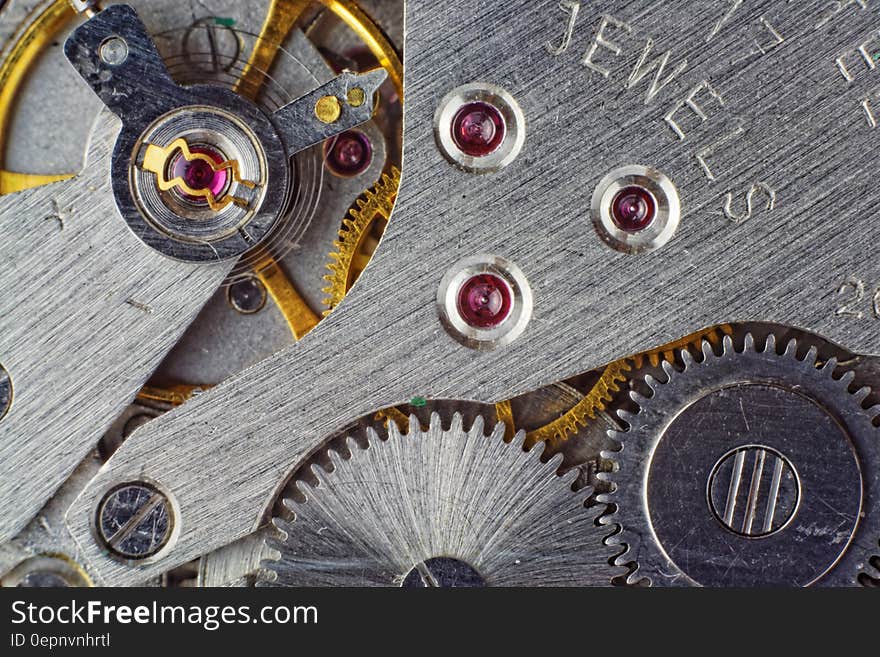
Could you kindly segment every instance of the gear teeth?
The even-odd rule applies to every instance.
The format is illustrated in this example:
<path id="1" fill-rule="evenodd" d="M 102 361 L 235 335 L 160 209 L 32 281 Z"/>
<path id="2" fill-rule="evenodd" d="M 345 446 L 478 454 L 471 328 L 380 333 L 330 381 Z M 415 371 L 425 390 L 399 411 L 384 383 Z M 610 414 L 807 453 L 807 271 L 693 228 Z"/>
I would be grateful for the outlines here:
<path id="1" fill-rule="evenodd" d="M 258 586 L 262 583 L 273 583 L 277 580 L 278 576 L 274 569 L 275 565 L 283 558 L 283 545 L 290 535 L 292 529 L 289 522 L 281 518 L 275 518 L 271 519 L 272 534 L 263 539 L 264 550 L 263 557 L 259 562 L 260 572 Z M 285 507 L 293 514 L 290 508 L 290 501 L 286 499 L 283 502 Z"/>
<path id="2" fill-rule="evenodd" d="M 714 356 L 714 351 L 712 345 L 707 340 L 703 340 L 701 344 L 700 350 L 703 356 L 702 363 Z"/>
<path id="3" fill-rule="evenodd" d="M 529 449 L 539 442 L 545 442 L 550 447 L 556 448 L 589 424 L 591 420 L 596 420 L 601 412 L 605 411 L 617 392 L 621 392 L 621 385 L 627 378 L 625 373 L 633 370 L 631 364 L 625 360 L 620 360 L 607 365 L 603 370 L 598 380 L 582 399 L 560 416 L 546 425 L 528 432 L 524 448 Z"/>
<path id="4" fill-rule="evenodd" d="M 578 495 L 583 496 L 584 500 L 584 506 L 588 508 L 587 503 L 588 498 L 594 494 L 594 490 L 592 486 L 586 485 L 581 488 L 575 488 L 576 483 L 580 475 L 579 471 L 575 468 L 556 475 L 561 477 L 565 485 L 566 485 L 573 490 L 577 490 Z M 600 514 L 596 519 L 596 523 L 599 523 Z"/>
<path id="5" fill-rule="evenodd" d="M 609 506 L 609 512 L 599 518 L 598 523 L 612 530 L 606 538 L 607 546 L 621 546 L 621 551 L 611 560 L 614 565 L 631 569 L 625 580 L 628 585 L 652 584 L 651 573 L 659 567 L 650 561 L 650 554 L 657 549 L 650 546 L 652 531 L 646 527 L 648 510 L 636 510 L 640 505 L 627 502 L 641 490 L 644 472 L 639 468 L 625 490 L 620 488 L 627 479 L 618 474 L 622 468 L 633 464 L 649 462 L 649 456 L 641 456 L 640 447 L 633 447 L 633 428 L 637 428 L 646 409 L 663 402 L 654 398 L 665 386 L 688 376 L 688 371 L 698 366 L 707 368 L 730 361 L 742 355 L 757 354 L 789 363 L 793 374 L 812 375 L 811 370 L 821 372 L 826 381 L 826 395 L 832 395 L 830 385 L 842 392 L 867 415 L 868 424 L 880 417 L 880 403 L 865 409 L 862 405 L 873 391 L 867 386 L 853 392 L 849 390 L 856 378 L 855 371 L 847 370 L 836 379 L 834 375 L 841 365 L 835 356 L 821 363 L 817 346 L 811 344 L 802 358 L 797 355 L 802 343 L 794 338 L 788 341 L 782 354 L 777 353 L 778 336 L 770 332 L 760 348 L 751 333 L 745 333 L 741 351 L 736 346 L 731 335 L 723 335 L 721 355 L 717 354 L 708 340 L 701 343 L 704 360 L 697 365 L 686 348 L 678 351 L 685 370 L 679 372 L 668 360 L 661 363 L 662 369 L 668 380 L 664 382 L 646 372 L 641 379 L 654 393 L 650 398 L 632 389 L 628 395 L 638 407 L 638 412 L 619 410 L 618 415 L 632 428 L 627 431 L 609 430 L 607 435 L 620 444 L 620 450 L 602 450 L 599 455 L 615 464 L 613 471 L 597 473 L 596 478 L 611 485 L 611 491 L 595 496 L 598 502 Z M 864 577 L 880 583 L 880 554 L 863 561 Z M 663 584 L 694 583 L 686 574 L 673 575 L 661 569 Z M 846 573 L 842 568 L 834 581 L 852 584 L 856 580 L 851 567 Z M 874 518 L 868 525 L 874 529 L 863 529 L 870 537 L 880 533 L 880 523 Z M 869 446 L 866 452 L 875 454 L 879 451 L 871 441 L 861 443 Z M 799 389 L 806 385 L 794 380 L 792 385 Z M 643 560 L 650 566 L 648 572 L 642 565 Z"/>
<path id="6" fill-rule="evenodd" d="M 387 425 L 388 439 L 394 440 L 399 439 L 404 435 L 414 435 L 411 428 L 404 434 L 396 422 L 388 422 Z M 370 427 L 367 432 L 368 438 L 368 445 L 373 446 L 379 444 L 380 440 L 377 432 Z M 410 416 L 410 423 L 412 423 L 412 416 Z"/>
<path id="7" fill-rule="evenodd" d="M 631 550 L 630 546 L 622 540 L 622 529 L 619 524 L 615 521 L 613 513 L 606 516 L 607 520 L 604 524 L 608 527 L 617 529 L 611 533 L 606 537 L 605 541 L 607 545 L 615 546 L 619 546 L 625 548 L 615 556 L 614 563 L 618 566 L 624 566 L 633 559 L 624 558 Z M 613 501 L 609 503 L 615 503 Z"/>
<path id="8" fill-rule="evenodd" d="M 279 535 L 264 539 L 263 558 L 259 559 L 261 564 L 268 561 L 271 562 L 276 562 L 282 558 L 282 553 L 279 547 L 282 542 L 287 539 L 288 535 L 284 532 L 280 532 L 276 527 L 272 526 L 272 531 Z"/>
<path id="9" fill-rule="evenodd" d="M 427 431 L 414 421 L 407 436 L 390 426 L 387 441 L 354 442 L 361 448 L 344 462 L 337 456 L 327 455 L 334 466 L 333 472 L 314 472 L 316 485 L 283 503 L 290 513 L 272 521 L 283 533 L 283 541 L 265 539 L 273 553 L 263 561 L 258 584 L 294 585 L 362 582 L 389 585 L 415 554 L 417 562 L 432 556 L 450 555 L 470 563 L 493 585 L 521 585 L 531 581 L 549 585 L 572 583 L 608 585 L 626 572 L 612 566 L 613 551 L 604 544 L 605 528 L 598 528 L 601 509 L 584 506 L 592 491 L 588 489 L 572 490 L 579 473 L 575 468 L 559 476 L 562 454 L 542 462 L 544 446 L 524 452 L 525 431 L 519 431 L 511 442 L 504 442 L 505 424 L 496 422 L 487 436 L 484 417 L 477 415 L 468 432 L 463 429 L 465 421 L 460 413 L 445 417 L 450 427 L 444 431 L 441 415 L 432 413 Z M 492 464 L 497 465 L 496 482 L 471 475 L 492 472 Z M 377 523 L 360 523 L 357 519 L 373 510 Z M 382 483 L 382 495 L 372 495 L 374 482 Z M 435 508 L 444 521 L 439 527 L 430 510 Z"/>
<path id="10" fill-rule="evenodd" d="M 833 375 L 835 371 L 838 367 L 838 361 L 836 357 L 831 357 L 826 362 L 822 364 L 820 369 L 827 371 L 829 375 Z M 852 373 L 854 377 L 854 372 L 852 372 Z"/>
<path id="11" fill-rule="evenodd" d="M 540 460 L 541 456 L 547 448 L 547 443 L 543 442 L 537 443 L 530 448 L 528 446 L 526 439 L 526 435 L 525 431 L 517 431 L 509 445 L 514 449 L 520 449 L 528 452 L 530 458 L 536 458 Z"/>
<path id="12" fill-rule="evenodd" d="M 732 337 L 729 335 L 725 335 L 722 339 L 722 350 L 724 355 L 728 355 L 731 353 L 735 352 L 735 349 Z M 747 349 L 754 349 L 754 339 L 750 332 L 745 335 L 744 342 Z"/>
<path id="13" fill-rule="evenodd" d="M 588 426 L 589 422 L 597 420 L 600 414 L 608 409 L 608 405 L 622 389 L 621 385 L 629 379 L 634 367 L 639 368 L 646 362 L 657 368 L 661 362 L 674 360 L 676 354 L 682 352 L 688 355 L 682 358 L 691 358 L 690 348 L 700 348 L 703 340 L 711 346 L 718 339 L 719 333 L 727 334 L 733 331 L 729 325 L 722 325 L 690 336 L 681 340 L 629 358 L 612 362 L 603 369 L 598 380 L 579 402 L 559 417 L 548 424 L 528 432 L 526 444 L 527 449 L 539 442 L 546 442 L 548 446 L 555 449 L 569 438 Z"/>
<path id="14" fill-rule="evenodd" d="M 277 540 L 282 541 L 286 540 L 290 532 L 290 524 L 285 520 L 281 518 L 273 518 L 271 522 L 272 526 L 276 533 L 275 535 L 269 538 L 275 539 L 277 536 Z M 285 506 L 288 506 L 289 500 L 284 500 Z"/>
<path id="15" fill-rule="evenodd" d="M 476 415 L 470 429 L 470 433 L 477 435 L 484 435 L 485 431 L 485 422 L 482 415 Z M 491 437 L 493 439 L 499 436 L 498 430 L 500 425 L 494 425 Z M 459 429 L 463 429 L 463 420 L 460 414 L 456 413 L 453 419 L 453 424 L 455 420 L 456 415 L 460 423 Z M 500 437 L 503 438 L 504 434 L 504 426 L 502 423 L 501 426 Z M 450 431 L 456 430 L 454 426 L 450 427 Z"/>
<path id="16" fill-rule="evenodd" d="M 596 496 L 596 500 L 601 504 L 609 505 L 613 503 L 613 493 L 601 493 Z M 600 517 L 600 524 L 609 526 L 616 525 L 613 519 L 613 512 L 611 513 L 607 513 Z M 599 479 L 604 482 L 610 482 L 610 479 L 600 478 Z"/>
<path id="17" fill-rule="evenodd" d="M 260 561 L 260 580 L 257 584 L 257 586 L 261 586 L 266 583 L 270 584 L 275 583 L 278 579 L 278 575 L 272 568 L 281 558 L 281 553 L 279 550 L 277 559 L 268 556 Z"/>
<path id="18" fill-rule="evenodd" d="M 317 482 L 318 486 L 325 485 L 326 483 L 326 476 L 331 471 L 322 466 L 317 464 L 312 464 L 309 468 L 313 477 Z M 328 459 L 330 456 L 328 453 Z"/>
<path id="19" fill-rule="evenodd" d="M 439 414 L 436 412 L 432 412 L 429 430 L 442 434 L 447 433 L 458 432 L 471 433 L 464 430 L 464 424 L 462 415 L 456 411 L 452 416 L 448 431 L 444 430 L 442 421 Z"/>
<path id="20" fill-rule="evenodd" d="M 869 579 L 875 587 L 880 585 L 880 540 L 876 547 L 878 551 L 868 559 L 863 568 L 863 575 Z"/>
<path id="21" fill-rule="evenodd" d="M 651 374 L 647 374 L 643 380 L 648 387 L 653 391 L 656 391 L 663 383 Z M 634 390 L 630 390 L 630 397 L 638 403 L 638 398 L 647 402 L 647 398 Z"/>
<path id="22" fill-rule="evenodd" d="M 694 365 L 696 361 L 690 351 L 686 349 L 682 349 L 679 353 L 685 368 L 688 368 Z M 703 344 L 707 345 L 709 344 L 704 342 Z M 670 361 L 665 361 L 663 362 L 667 363 Z"/>
<path id="23" fill-rule="evenodd" d="M 619 409 L 617 412 L 618 417 L 627 424 L 631 425 L 633 420 L 637 417 L 638 413 L 634 413 L 624 409 Z M 648 399 L 635 391 L 632 391 L 631 396 L 632 400 L 637 403 L 641 408 L 642 403 L 647 402 Z M 613 429 L 609 431 L 609 435 L 613 438 L 618 434 L 626 433 Z"/>
<path id="24" fill-rule="evenodd" d="M 561 453 L 558 452 L 547 460 L 547 468 L 558 473 L 565 458 Z M 573 469 L 563 474 L 559 475 L 567 484 L 572 484 L 579 474 Z M 535 454 L 535 458 L 540 460 L 540 455 Z"/>
<path id="25" fill-rule="evenodd" d="M 369 446 L 373 445 L 381 441 L 381 438 L 378 432 L 372 426 L 366 428 L 366 445 Z M 390 422 L 389 424 L 396 428 L 396 423 Z M 364 447 L 358 445 L 359 449 L 364 449 Z"/>
<path id="26" fill-rule="evenodd" d="M 344 444 L 350 455 L 354 455 L 361 447 L 355 439 L 351 436 L 347 436 L 345 439 Z"/>
<path id="27" fill-rule="evenodd" d="M 506 425 L 502 422 L 497 422 L 493 427 L 489 437 L 492 440 L 503 441 L 507 430 Z M 478 415 L 475 419 L 472 429 L 476 432 L 482 434 L 484 430 L 485 421 L 482 415 Z"/>
<path id="28" fill-rule="evenodd" d="M 357 199 L 343 220 L 338 240 L 333 242 L 334 252 L 329 254 L 330 261 L 325 265 L 329 273 L 322 277 L 329 284 L 321 290 L 328 296 L 322 301 L 326 307 L 324 314 L 329 314 L 342 300 L 360 273 L 357 267 L 356 262 L 359 250 L 375 221 L 389 219 L 393 210 L 401 178 L 400 170 L 393 166 L 390 173 L 384 173 L 376 184 Z"/>
<path id="29" fill-rule="evenodd" d="M 541 446 L 541 447 L 536 446 L 535 448 L 530 450 L 526 450 L 526 460 L 533 462 L 539 462 L 542 460 L 541 457 L 544 451 L 545 447 Z M 553 459 L 549 459 L 544 465 L 549 466 L 550 462 L 554 459 L 563 455 L 560 453 L 554 455 Z M 552 469 L 556 470 L 559 468 L 554 468 Z"/>
<path id="30" fill-rule="evenodd" d="M 851 370 L 847 370 L 841 375 L 840 380 L 843 386 L 849 388 L 853 383 L 856 377 L 855 371 Z M 867 389 L 870 391 L 870 388 Z"/>
<path id="31" fill-rule="evenodd" d="M 334 449 L 333 450 L 329 450 L 328 455 L 332 467 L 334 471 L 338 470 L 343 465 L 344 459 L 341 453 Z"/>
<path id="32" fill-rule="evenodd" d="M 861 405 L 862 405 L 871 393 L 871 389 L 866 386 L 860 388 L 852 394 L 856 401 Z M 870 410 L 869 408 L 865 410 Z"/>

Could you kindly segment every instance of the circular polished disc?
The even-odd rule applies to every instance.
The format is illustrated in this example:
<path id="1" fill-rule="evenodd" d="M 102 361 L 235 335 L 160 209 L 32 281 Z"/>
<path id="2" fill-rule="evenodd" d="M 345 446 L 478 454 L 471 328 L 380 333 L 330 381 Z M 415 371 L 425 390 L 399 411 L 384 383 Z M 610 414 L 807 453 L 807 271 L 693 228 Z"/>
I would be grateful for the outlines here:
<path id="1" fill-rule="evenodd" d="M 862 502 L 862 484 L 858 459 L 844 429 L 824 408 L 791 390 L 768 385 L 740 385 L 711 392 L 694 402 L 674 419 L 660 439 L 652 459 L 647 482 L 647 500 L 652 526 L 666 555 L 693 580 L 705 586 L 806 585 L 822 576 L 847 548 L 858 521 Z"/>

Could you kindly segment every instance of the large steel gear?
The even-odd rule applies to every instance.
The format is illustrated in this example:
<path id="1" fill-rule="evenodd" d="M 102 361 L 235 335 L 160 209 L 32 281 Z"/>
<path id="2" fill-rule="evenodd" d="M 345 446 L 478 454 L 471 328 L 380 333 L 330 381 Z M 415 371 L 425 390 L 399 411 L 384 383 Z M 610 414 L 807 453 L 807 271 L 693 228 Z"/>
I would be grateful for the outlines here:
<path id="1" fill-rule="evenodd" d="M 636 414 L 621 412 L 630 430 L 611 434 L 622 443 L 621 451 L 605 455 L 618 461 L 619 469 L 608 477 L 617 488 L 600 499 L 616 504 L 617 512 L 604 520 L 619 525 L 621 531 L 608 540 L 625 546 L 616 563 L 636 565 L 628 580 L 659 585 L 756 586 L 855 585 L 869 576 L 870 560 L 880 552 L 880 434 L 872 422 L 880 407 L 862 408 L 869 389 L 849 390 L 855 374 L 835 375 L 836 359 L 818 365 L 816 348 L 805 351 L 792 339 L 780 355 L 774 334 L 760 347 L 749 333 L 740 350 L 725 336 L 721 356 L 704 343 L 701 361 L 682 351 L 683 372 L 664 362 L 665 382 L 649 376 L 644 380 L 654 393 L 648 398 L 633 391 L 632 398 L 641 407 Z"/>
<path id="2" fill-rule="evenodd" d="M 556 475 L 561 456 L 542 464 L 540 447 L 525 453 L 522 448 L 524 433 L 520 432 L 511 443 L 503 442 L 504 426 L 499 423 L 487 437 L 480 417 L 466 431 L 460 415 L 454 415 L 448 429 L 444 429 L 439 415 L 433 414 L 428 430 L 422 430 L 413 415 L 407 434 L 402 434 L 394 422 L 389 422 L 387 441 L 370 428 L 365 446 L 348 439 L 349 459 L 330 451 L 331 472 L 313 465 L 316 487 L 298 481 L 292 492 L 302 497 L 284 501 L 296 520 L 275 520 L 285 537 L 277 546 L 278 560 L 265 562 L 273 576 L 266 582 L 278 585 L 319 586 L 472 585 L 511 586 L 605 585 L 624 571 L 609 564 L 614 551 L 602 543 L 605 531 L 596 521 L 603 507 L 585 508 L 588 491 L 572 492 L 572 476 Z"/>

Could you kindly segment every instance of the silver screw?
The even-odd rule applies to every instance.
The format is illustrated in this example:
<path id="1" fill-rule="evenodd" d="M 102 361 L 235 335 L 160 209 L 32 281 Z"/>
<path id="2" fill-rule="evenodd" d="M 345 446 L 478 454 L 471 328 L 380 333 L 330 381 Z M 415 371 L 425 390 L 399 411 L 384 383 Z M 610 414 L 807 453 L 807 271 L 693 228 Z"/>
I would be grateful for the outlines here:
<path id="1" fill-rule="evenodd" d="M 106 494 L 99 505 L 97 516 L 97 531 L 100 539 L 112 554 L 125 559 L 145 559 L 159 552 L 169 542 L 173 528 L 173 511 L 168 497 L 152 485 L 145 482 L 129 482 L 116 487 Z"/>
<path id="2" fill-rule="evenodd" d="M 113 66 L 117 66 L 125 62 L 128 56 L 128 47 L 126 41 L 120 37 L 114 36 L 104 41 L 100 47 L 100 58 L 107 64 Z"/>
<path id="3" fill-rule="evenodd" d="M 798 509 L 800 497 L 799 477 L 792 463 L 780 453 L 771 448 L 758 445 L 747 445 L 731 451 L 718 460 L 710 476 L 708 488 L 710 506 L 717 519 L 728 529 L 740 535 L 752 538 L 762 537 L 777 532 L 792 520 Z"/>

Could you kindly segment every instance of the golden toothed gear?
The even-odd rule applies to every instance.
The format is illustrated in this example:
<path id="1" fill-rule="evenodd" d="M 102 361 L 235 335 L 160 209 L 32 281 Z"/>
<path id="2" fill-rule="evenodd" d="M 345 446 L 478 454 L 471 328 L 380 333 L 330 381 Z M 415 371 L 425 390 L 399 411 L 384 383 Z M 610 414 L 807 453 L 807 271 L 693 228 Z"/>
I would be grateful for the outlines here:
<path id="1" fill-rule="evenodd" d="M 554 453 L 565 442 L 605 411 L 632 372 L 648 365 L 658 368 L 663 361 L 674 362 L 677 353 L 682 349 L 697 348 L 705 341 L 714 346 L 720 345 L 724 337 L 733 333 L 731 325 L 720 325 L 690 335 L 652 350 L 613 362 L 603 369 L 598 379 L 578 402 L 551 422 L 527 432 L 524 447 L 528 449 L 540 442 L 545 442 Z M 508 400 L 495 404 L 496 419 L 507 426 L 506 438 L 511 438 L 519 428 L 513 416 L 512 403 Z M 378 411 L 373 419 L 384 424 L 392 422 L 402 429 L 407 426 L 409 416 L 398 408 L 390 407 Z"/>
<path id="2" fill-rule="evenodd" d="M 581 401 L 555 420 L 537 429 L 528 432 L 524 444 L 527 449 L 540 442 L 548 443 L 548 447 L 555 448 L 576 433 L 590 421 L 597 419 L 599 413 L 604 411 L 627 378 L 627 374 L 632 368 L 629 361 L 625 359 L 611 363 L 605 367 L 597 381 Z M 512 415 L 508 415 L 503 421 L 510 426 L 513 420 Z M 500 415 L 505 412 L 496 406 L 496 410 Z"/>
<path id="3" fill-rule="evenodd" d="M 605 367 L 598 380 L 582 400 L 554 421 L 527 433 L 525 445 L 528 448 L 540 442 L 546 442 L 549 448 L 557 448 L 605 410 L 628 377 L 628 372 L 642 367 L 646 364 L 656 367 L 663 361 L 673 362 L 677 351 L 691 347 L 698 347 L 704 340 L 714 346 L 720 344 L 724 336 L 731 334 L 733 329 L 728 325 L 722 325 L 695 333 L 663 346 L 612 363 Z M 503 421 L 511 427 L 514 418 L 509 415 Z"/>
<path id="4" fill-rule="evenodd" d="M 389 173 L 384 173 L 379 181 L 356 200 L 355 205 L 350 209 L 339 233 L 339 240 L 334 241 L 335 252 L 329 254 L 332 261 L 326 264 L 331 273 L 322 277 L 329 283 L 323 290 L 328 296 L 323 300 L 326 306 L 325 315 L 332 311 L 342 300 L 366 266 L 373 254 L 392 212 L 400 183 L 401 173 L 398 168 L 392 166 Z"/>

